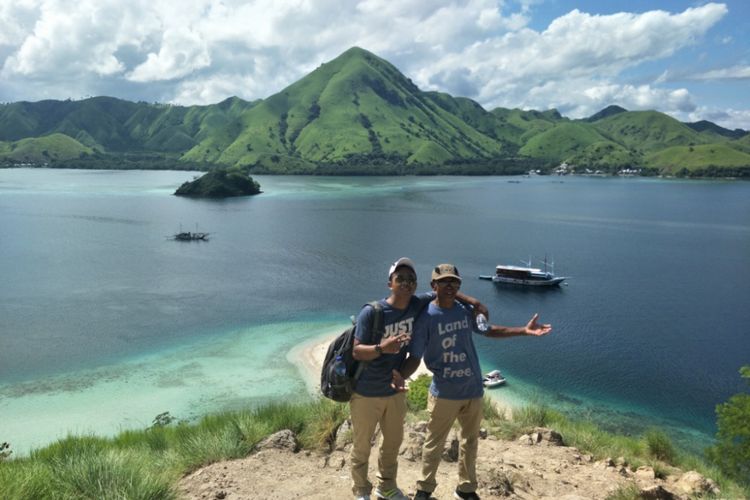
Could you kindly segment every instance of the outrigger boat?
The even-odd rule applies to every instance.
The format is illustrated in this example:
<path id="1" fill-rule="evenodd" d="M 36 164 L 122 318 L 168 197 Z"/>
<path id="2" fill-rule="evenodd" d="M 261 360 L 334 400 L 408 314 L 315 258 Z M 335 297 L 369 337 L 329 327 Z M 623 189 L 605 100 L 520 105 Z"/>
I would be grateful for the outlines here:
<path id="1" fill-rule="evenodd" d="M 178 241 L 208 241 L 209 233 L 205 232 L 192 232 L 188 231 L 186 232 L 182 230 L 182 225 L 180 225 L 180 231 L 172 236 L 172 239 Z M 197 230 L 197 223 L 196 228 Z"/>
<path id="2" fill-rule="evenodd" d="M 209 233 L 197 232 L 181 232 L 174 235 L 173 238 L 174 240 L 183 241 L 208 241 L 208 237 Z"/>
<path id="3" fill-rule="evenodd" d="M 487 373 L 483 378 L 483 386 L 490 388 L 498 386 L 504 384 L 506 381 L 499 370 L 494 370 Z"/>
<path id="4" fill-rule="evenodd" d="M 553 271 L 548 271 L 548 265 L 546 256 L 544 262 L 544 269 L 535 268 L 531 267 L 531 260 L 523 263 L 527 266 L 500 265 L 496 266 L 496 271 L 495 275 L 479 275 L 480 279 L 491 280 L 496 283 L 501 283 L 528 286 L 557 286 L 568 278 L 556 276 Z M 553 264 L 548 264 L 552 268 Z"/>

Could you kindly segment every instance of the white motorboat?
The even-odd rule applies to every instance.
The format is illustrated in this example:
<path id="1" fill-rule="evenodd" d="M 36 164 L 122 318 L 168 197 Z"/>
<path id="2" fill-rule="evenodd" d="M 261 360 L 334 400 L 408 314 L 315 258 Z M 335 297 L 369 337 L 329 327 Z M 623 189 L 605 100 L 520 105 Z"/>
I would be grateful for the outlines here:
<path id="1" fill-rule="evenodd" d="M 548 264 L 545 257 L 544 264 L 544 269 L 535 268 L 531 267 L 531 261 L 525 262 L 526 266 L 500 265 L 496 266 L 496 272 L 493 276 L 481 275 L 479 279 L 484 279 L 491 280 L 496 283 L 513 284 L 527 286 L 557 286 L 568 278 L 556 276 L 553 271 L 548 270 Z M 550 268 L 554 265 L 549 264 Z"/>
<path id="2" fill-rule="evenodd" d="M 483 378 L 483 386 L 490 388 L 498 386 L 504 384 L 506 381 L 499 370 L 494 370 L 487 373 Z"/>

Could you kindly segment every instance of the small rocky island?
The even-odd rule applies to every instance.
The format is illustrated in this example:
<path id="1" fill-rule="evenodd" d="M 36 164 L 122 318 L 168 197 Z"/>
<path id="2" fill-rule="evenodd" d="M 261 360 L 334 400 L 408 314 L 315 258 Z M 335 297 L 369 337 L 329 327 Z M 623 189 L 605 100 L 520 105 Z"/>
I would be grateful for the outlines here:
<path id="1" fill-rule="evenodd" d="M 192 181 L 185 182 L 175 191 L 174 195 L 204 198 L 220 198 L 255 195 L 261 193 L 260 185 L 249 176 L 246 172 L 236 169 L 223 168 L 221 169 L 211 170 L 202 176 Z"/>

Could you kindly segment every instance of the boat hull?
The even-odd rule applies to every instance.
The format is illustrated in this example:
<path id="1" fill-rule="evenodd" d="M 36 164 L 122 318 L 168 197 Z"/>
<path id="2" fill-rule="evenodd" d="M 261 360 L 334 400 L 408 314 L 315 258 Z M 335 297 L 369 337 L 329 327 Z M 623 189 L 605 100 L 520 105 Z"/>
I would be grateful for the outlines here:
<path id="1" fill-rule="evenodd" d="M 496 283 L 509 284 L 526 286 L 545 287 L 558 286 L 567 278 L 563 277 L 556 277 L 545 279 L 532 279 L 516 278 L 500 276 L 492 276 L 492 281 Z"/>
<path id="2" fill-rule="evenodd" d="M 489 388 L 497 387 L 501 385 L 505 384 L 506 381 L 507 380 L 503 379 L 499 381 L 491 381 L 493 382 L 485 381 L 483 383 L 484 387 Z"/>

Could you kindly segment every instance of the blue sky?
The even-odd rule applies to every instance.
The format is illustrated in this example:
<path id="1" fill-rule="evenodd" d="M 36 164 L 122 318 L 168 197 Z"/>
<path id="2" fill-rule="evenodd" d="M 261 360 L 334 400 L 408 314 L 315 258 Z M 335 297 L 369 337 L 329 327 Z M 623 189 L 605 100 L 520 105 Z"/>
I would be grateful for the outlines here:
<path id="1" fill-rule="evenodd" d="M 586 117 L 613 103 L 631 110 L 656 109 L 683 121 L 711 120 L 725 127 L 750 130 L 750 4 L 747 0 L 708 1 L 432 0 L 24 0 L 0 0 L 0 102 L 49 99 L 77 99 L 104 94 L 129 100 L 181 104 L 211 104 L 233 95 L 249 100 L 269 97 L 355 44 L 393 63 L 423 90 L 437 90 L 474 99 L 486 108 L 556 109 L 570 118 Z"/>

